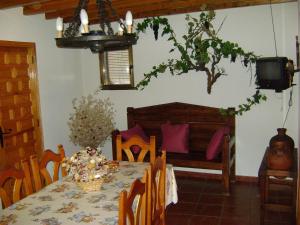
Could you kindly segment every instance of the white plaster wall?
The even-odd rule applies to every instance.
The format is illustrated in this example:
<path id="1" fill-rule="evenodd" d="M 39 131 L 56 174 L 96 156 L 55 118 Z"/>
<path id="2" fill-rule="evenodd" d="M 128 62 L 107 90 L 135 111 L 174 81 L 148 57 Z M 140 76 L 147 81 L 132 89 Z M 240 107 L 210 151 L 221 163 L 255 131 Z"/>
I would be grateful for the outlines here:
<path id="1" fill-rule="evenodd" d="M 54 40 L 56 33 L 54 20 L 50 21 L 46 21 L 43 15 L 33 16 L 22 16 L 22 8 L 0 11 L 0 40 L 31 42 L 36 43 L 37 64 L 39 84 L 42 123 L 44 138 L 44 147 L 52 149 L 56 151 L 56 146 L 60 143 L 64 145 L 68 156 L 75 147 L 69 142 L 68 133 L 68 128 L 66 123 L 72 106 L 71 102 L 74 97 L 82 95 L 82 86 L 80 68 L 80 55 L 78 51 L 62 49 L 57 48 Z"/>
<path id="2" fill-rule="evenodd" d="M 224 60 L 223 64 L 228 76 L 220 78 L 214 86 L 211 95 L 206 94 L 206 76 L 202 73 L 190 72 L 184 75 L 171 77 L 168 72 L 155 79 L 143 91 L 125 90 L 103 91 L 103 96 L 109 96 L 115 106 L 117 127 L 122 130 L 127 128 L 126 119 L 126 107 L 131 106 L 138 107 L 176 101 L 218 107 L 236 106 L 245 102 L 247 97 L 255 93 L 255 86 L 251 80 L 251 74 L 238 63 L 232 64 Z M 265 149 L 271 137 L 276 134 L 276 128 L 281 127 L 287 110 L 289 90 L 279 93 L 269 90 L 262 90 L 268 96 L 268 101 L 257 106 L 242 116 L 237 117 L 236 123 L 237 145 L 237 174 L 247 176 L 257 176 L 258 168 Z M 220 34 L 225 39 L 239 43 L 245 50 L 254 51 L 257 55 L 268 56 L 275 56 L 272 26 L 269 5 L 221 10 L 217 10 L 216 25 L 220 24 L 224 17 L 227 17 Z M 272 5 L 273 10 L 278 52 L 278 56 L 285 56 L 295 60 L 295 36 L 298 32 L 297 3 Z M 150 30 L 146 35 L 141 34 L 138 44 L 134 46 L 134 71 L 136 84 L 142 78 L 144 73 L 149 71 L 154 66 L 171 57 L 168 52 L 171 46 L 165 38 L 154 41 L 153 34 Z M 83 78 L 83 92 L 87 94 L 93 91 L 100 85 L 98 56 L 84 49 L 81 53 L 81 66 Z M 298 146 L 298 86 L 295 87 L 293 97 L 293 105 L 289 113 L 287 122 L 288 134 L 293 137 Z M 184 15 L 168 16 L 168 18 L 178 37 L 185 33 L 185 24 Z M 103 151 L 111 157 L 111 144 L 108 140 Z M 299 82 L 296 75 L 295 83 Z M 194 16 L 199 15 L 194 12 Z"/>

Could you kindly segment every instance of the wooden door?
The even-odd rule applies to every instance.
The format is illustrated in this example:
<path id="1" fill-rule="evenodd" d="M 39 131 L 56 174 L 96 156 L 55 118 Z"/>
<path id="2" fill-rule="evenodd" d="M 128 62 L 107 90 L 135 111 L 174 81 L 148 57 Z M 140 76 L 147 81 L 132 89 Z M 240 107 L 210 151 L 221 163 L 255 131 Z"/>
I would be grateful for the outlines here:
<path id="1" fill-rule="evenodd" d="M 27 158 L 34 153 L 41 154 L 43 148 L 42 135 L 42 131 L 40 123 L 40 112 L 39 101 L 38 84 L 36 66 L 35 44 L 33 43 L 16 42 L 4 41 L 0 41 L 0 125 L 2 136 L 0 133 L 0 169 L 9 165 L 16 165 L 23 158 Z"/>

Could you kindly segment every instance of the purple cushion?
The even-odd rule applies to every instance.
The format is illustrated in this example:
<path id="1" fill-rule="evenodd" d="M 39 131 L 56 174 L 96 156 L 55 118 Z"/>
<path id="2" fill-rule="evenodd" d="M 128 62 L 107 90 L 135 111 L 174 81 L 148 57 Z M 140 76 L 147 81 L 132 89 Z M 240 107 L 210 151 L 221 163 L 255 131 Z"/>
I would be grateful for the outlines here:
<path id="1" fill-rule="evenodd" d="M 189 125 L 187 124 L 181 124 L 173 125 L 169 123 L 166 123 L 161 125 L 162 137 L 162 149 L 167 151 L 168 152 L 184 153 L 188 153 L 189 151 L 188 141 L 189 137 Z"/>
<path id="2" fill-rule="evenodd" d="M 208 160 L 212 160 L 216 158 L 214 157 L 218 157 L 217 156 L 221 151 L 220 145 L 221 145 L 224 135 L 225 135 L 229 134 L 230 130 L 229 127 L 221 127 L 214 133 L 208 145 L 206 153 L 206 159 Z"/>
<path id="3" fill-rule="evenodd" d="M 139 124 L 136 124 L 135 126 L 127 130 L 123 131 L 120 132 L 120 133 L 122 137 L 125 141 L 129 140 L 132 136 L 137 135 L 141 137 L 145 142 L 149 143 L 150 141 L 149 137 L 147 137 L 147 136 L 142 128 Z M 135 145 L 130 149 L 135 153 L 137 153 L 141 150 L 139 146 Z"/>

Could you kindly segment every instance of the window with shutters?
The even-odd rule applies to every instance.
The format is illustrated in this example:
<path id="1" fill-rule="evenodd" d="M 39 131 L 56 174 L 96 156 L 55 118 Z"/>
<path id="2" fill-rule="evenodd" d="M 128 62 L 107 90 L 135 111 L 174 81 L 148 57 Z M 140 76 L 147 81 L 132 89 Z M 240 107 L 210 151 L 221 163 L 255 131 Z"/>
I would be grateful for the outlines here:
<path id="1" fill-rule="evenodd" d="M 100 56 L 100 76 L 102 87 L 102 89 L 107 90 L 118 90 L 135 89 L 134 85 L 133 68 L 133 61 L 132 48 L 131 46 L 124 49 L 119 49 L 117 50 L 100 53 L 99 58 Z"/>

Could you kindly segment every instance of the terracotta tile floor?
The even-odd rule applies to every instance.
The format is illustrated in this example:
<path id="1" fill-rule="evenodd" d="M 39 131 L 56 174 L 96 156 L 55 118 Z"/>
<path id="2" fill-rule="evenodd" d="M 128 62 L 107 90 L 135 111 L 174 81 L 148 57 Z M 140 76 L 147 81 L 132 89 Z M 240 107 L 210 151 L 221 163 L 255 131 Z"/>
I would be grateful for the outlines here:
<path id="1" fill-rule="evenodd" d="M 166 221 L 167 225 L 260 225 L 260 207 L 259 190 L 257 184 L 241 183 L 234 183 L 232 189 L 232 193 L 229 197 L 222 194 L 222 187 L 220 181 L 205 180 L 193 178 L 191 179 L 179 177 L 177 178 L 178 190 L 178 196 L 179 200 L 177 204 L 168 206 L 166 214 Z M 265 225 L 292 225 L 290 213 L 274 212 L 267 212 L 266 215 Z"/>

